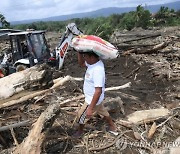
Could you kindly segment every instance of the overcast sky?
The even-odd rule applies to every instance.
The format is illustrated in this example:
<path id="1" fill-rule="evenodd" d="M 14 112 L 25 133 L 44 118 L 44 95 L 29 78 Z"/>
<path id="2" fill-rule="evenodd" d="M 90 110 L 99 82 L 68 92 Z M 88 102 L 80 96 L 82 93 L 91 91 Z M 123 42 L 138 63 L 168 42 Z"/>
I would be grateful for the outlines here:
<path id="1" fill-rule="evenodd" d="M 29 19 L 37 19 L 49 17 L 54 16 L 65 15 L 69 14 L 87 12 L 96 10 L 101 8 L 112 7 L 135 7 L 140 4 L 145 5 L 149 5 L 162 4 L 177 1 L 179 0 L 0 0 L 0 13 L 4 15 L 5 16 L 7 21 L 17 21 Z"/>

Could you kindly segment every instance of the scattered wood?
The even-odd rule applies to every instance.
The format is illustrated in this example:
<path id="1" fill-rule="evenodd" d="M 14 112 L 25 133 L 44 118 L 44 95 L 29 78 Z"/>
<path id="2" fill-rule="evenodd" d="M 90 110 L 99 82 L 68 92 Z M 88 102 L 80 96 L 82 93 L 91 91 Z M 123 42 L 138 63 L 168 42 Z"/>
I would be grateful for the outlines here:
<path id="1" fill-rule="evenodd" d="M 144 49 L 138 50 L 134 53 L 141 54 L 149 54 L 156 53 L 161 49 L 165 48 L 170 42 L 165 42 L 161 43 L 157 45 L 152 48 L 148 49 Z"/>
<path id="2" fill-rule="evenodd" d="M 135 47 L 148 47 L 158 45 L 156 44 L 118 44 L 117 46 L 118 48 L 122 48 Z"/>
<path id="3" fill-rule="evenodd" d="M 117 90 L 127 88 L 131 86 L 131 82 L 129 82 L 121 86 L 113 87 L 106 88 L 105 91 Z"/>
<path id="4" fill-rule="evenodd" d="M 33 153 L 40 154 L 41 152 L 41 147 L 46 135 L 46 134 L 56 118 L 56 117 L 61 111 L 61 106 L 84 97 L 83 95 L 79 95 L 81 96 L 71 98 L 59 103 L 59 102 L 48 106 L 46 110 L 44 111 L 33 125 L 33 127 L 30 131 L 27 138 L 15 149 L 14 154 L 24 154 L 22 153 L 31 154 L 35 154 Z"/>
<path id="5" fill-rule="evenodd" d="M 71 80 L 72 81 L 81 81 L 84 79 L 80 78 L 75 78 L 68 75 L 69 76 L 63 77 L 65 78 L 56 79 L 55 84 L 49 89 L 53 89 L 56 88 L 65 84 L 66 82 Z"/>
<path id="6" fill-rule="evenodd" d="M 170 115 L 170 111 L 169 110 L 164 108 L 159 108 L 161 109 L 157 109 L 145 110 L 137 111 L 127 116 L 129 122 L 131 122 L 135 124 L 141 124 L 145 122 L 148 123 L 146 122 L 150 122 L 156 120 L 160 118 L 164 118 L 169 116 Z"/>
<path id="7" fill-rule="evenodd" d="M 140 140 L 141 140 L 141 136 L 139 132 L 135 131 L 133 132 L 135 139 Z"/>
<path id="8" fill-rule="evenodd" d="M 125 134 L 129 132 L 131 132 L 131 130 L 126 130 L 128 131 L 125 131 L 119 135 L 118 136 L 113 142 L 107 145 L 96 148 L 94 146 L 93 148 L 89 148 L 89 151 L 100 151 L 108 148 L 112 146 Z"/>
<path id="9" fill-rule="evenodd" d="M 176 115 L 171 115 L 173 116 L 168 117 L 165 121 L 158 125 L 157 128 L 161 127 L 162 126 L 168 121 Z"/>
<path id="10" fill-rule="evenodd" d="M 172 83 L 172 88 L 165 88 L 163 92 L 155 90 L 151 92 L 156 92 L 156 96 L 158 95 L 162 98 L 156 100 L 151 104 L 147 103 L 144 107 L 144 102 L 141 102 L 143 97 L 147 95 L 146 99 L 153 94 L 149 95 L 145 88 L 138 90 L 132 86 L 131 95 L 121 92 L 118 87 L 110 87 L 110 91 L 106 91 L 107 96 L 113 94 L 114 98 L 110 97 L 106 97 L 107 101 L 112 102 L 107 105 L 115 111 L 121 111 L 123 114 L 126 109 L 121 99 L 121 98 L 125 98 L 125 100 L 133 99 L 132 110 L 139 110 L 139 104 L 142 109 L 146 107 L 153 108 L 159 106 L 163 106 L 169 109 L 172 113 L 179 112 L 179 103 L 177 103 L 180 97 L 178 93 L 175 89 L 177 88 L 179 76 L 179 43 L 171 40 L 178 37 L 172 36 L 163 37 L 166 31 L 163 31 L 163 35 L 153 37 L 145 38 L 153 33 L 145 33 L 150 30 L 141 30 L 137 32 L 133 30 L 128 32 L 129 34 L 122 34 L 120 38 L 116 39 L 115 45 L 121 49 L 119 50 L 130 51 L 130 52 L 123 52 L 131 55 L 134 60 L 131 64 L 128 55 L 122 58 L 125 67 L 129 69 L 129 64 L 136 66 L 133 71 L 128 74 L 125 73 L 126 77 L 134 76 L 132 79 L 136 80 L 135 85 L 137 88 L 141 88 L 141 83 L 143 83 L 141 71 L 144 71 L 144 65 L 149 67 L 152 63 L 153 68 L 148 69 L 148 72 L 155 78 L 163 79 L 163 83 L 166 83 L 166 79 Z M 26 119 L 29 117 L 37 119 L 39 115 L 46 107 L 48 103 L 50 104 L 59 103 L 60 112 L 61 112 L 63 116 L 70 116 L 75 118 L 76 114 L 74 111 L 84 99 L 84 95 L 80 95 L 70 99 L 70 95 L 66 95 L 73 91 L 71 88 L 73 85 L 64 86 L 64 84 L 71 79 L 61 77 L 57 79 L 53 80 L 54 85 L 52 89 L 41 90 L 45 88 L 39 87 L 40 91 L 31 92 L 29 96 L 20 98 L 22 95 L 17 99 L 13 98 L 16 103 L 11 102 L 9 107 L 8 101 L 1 100 L 4 104 L 2 116 L 0 119 L 0 124 L 11 123 L 17 124 L 20 119 Z M 139 150 L 140 153 L 146 153 L 146 150 L 155 150 L 150 146 L 144 148 L 140 141 L 148 143 L 148 139 L 152 139 L 156 142 L 166 142 L 167 137 L 175 138 L 177 136 L 179 128 L 179 114 L 173 115 L 168 114 L 166 115 L 160 116 L 155 112 L 148 114 L 144 109 L 142 115 L 138 115 L 140 121 L 133 122 L 126 119 L 121 119 L 117 118 L 115 122 L 120 129 L 129 129 L 133 130 L 134 134 L 124 135 L 125 139 L 125 144 L 130 142 L 139 140 L 140 146 L 136 145 L 132 148 L 132 152 Z M 92 130 L 88 136 L 82 137 L 83 141 L 75 147 L 83 148 L 87 153 L 94 152 L 88 149 L 95 148 L 99 145 L 98 152 L 112 146 L 112 142 L 108 144 L 109 140 L 111 140 L 115 137 L 109 135 L 109 133 L 103 134 L 93 134 L 94 132 L 95 126 L 90 125 L 90 127 L 87 125 L 88 130 Z M 47 124 L 47 129 L 38 134 L 38 130 L 35 134 L 40 138 L 37 147 L 34 143 L 36 150 L 45 142 L 53 145 L 53 150 L 59 150 L 59 141 L 61 145 L 65 139 L 66 144 L 63 148 L 61 151 L 65 152 L 68 144 L 68 140 L 72 140 L 72 138 L 66 134 L 62 135 L 50 131 L 53 135 L 49 139 L 47 135 L 48 129 L 52 126 Z M 17 140 L 20 136 L 16 140 L 16 135 L 13 131 L 13 127 L 11 125 L 6 127 L 5 133 L 10 132 L 6 130 L 11 129 L 12 136 L 10 140 L 3 133 L 0 137 L 0 148 L 8 148 L 9 145 L 15 144 L 17 148 L 20 147 Z M 74 120 L 66 121 L 69 117 L 67 119 L 59 117 L 53 126 L 53 130 L 64 122 L 66 128 L 70 128 Z M 114 72 L 113 68 L 116 68 L 116 64 L 111 66 L 107 75 L 111 76 L 124 76 L 124 72 Z M 17 109 L 24 113 L 26 118 L 19 114 L 5 114 L 11 110 Z M 40 152 L 45 152 L 47 147 L 43 147 Z M 100 145 L 101 140 L 107 140 L 107 142 L 101 142 L 105 145 Z M 154 83 L 154 79 L 146 81 Z M 138 97 L 134 96 L 133 92 L 137 93 Z M 114 152 L 114 148 L 109 151 L 106 152 Z M 30 121 L 26 126 L 31 124 L 33 122 Z M 9 148 L 6 153 L 11 153 Z M 23 104 L 18 103 L 19 99 Z M 70 91 L 65 91 L 70 87 Z M 166 97 L 169 97 L 166 102 L 165 99 Z M 173 97 L 173 101 L 171 101 L 170 97 Z M 5 129 L 1 125 L 0 129 Z M 44 136 L 39 135 L 44 132 Z M 31 88 L 33 89 L 37 86 L 33 86 Z M 60 89 L 53 90 L 57 87 Z M 91 121 L 95 122 L 96 118 Z M 126 43 L 119 44 L 124 41 Z M 17 86 L 21 86 L 21 84 L 17 84 Z M 165 105 L 170 102 L 172 104 Z M 158 148 L 162 148 L 160 144 Z M 158 150 L 159 154 L 162 150 Z M 54 76 L 59 75 L 59 72 Z M 16 129 L 22 126 L 17 126 Z M 138 140 L 134 140 L 133 135 L 136 139 Z M 29 141 L 32 140 L 29 136 Z M 114 77 L 115 80 L 119 78 Z M 78 95 L 77 90 L 75 94 Z M 96 32 L 98 32 L 99 26 Z M 177 34 L 179 29 L 175 33 Z M 136 64 L 139 64 L 139 68 Z M 25 101 L 31 99 L 31 101 Z M 41 139 L 45 137 L 45 140 Z M 50 153 L 54 153 L 51 150 Z M 69 151 L 73 153 L 75 151 Z M 25 139 L 22 144 L 26 141 Z M 168 48 L 166 45 L 167 42 Z"/>
<path id="11" fill-rule="evenodd" d="M 147 138 L 150 139 L 151 139 L 156 131 L 157 127 L 155 122 L 154 122 L 151 127 L 148 133 Z"/>
<path id="12" fill-rule="evenodd" d="M 122 73 L 118 73 L 106 72 L 107 75 L 116 76 L 122 75 L 120 74 Z"/>
<path id="13" fill-rule="evenodd" d="M 129 78 L 131 76 L 141 68 L 139 67 L 138 67 L 131 72 L 131 73 L 126 76 L 126 78 Z"/>
<path id="14" fill-rule="evenodd" d="M 0 109 L 14 105 L 22 103 L 37 96 L 41 95 L 49 91 L 48 89 L 46 90 L 44 90 L 32 93 L 32 94 L 24 96 L 16 100 L 12 100 L 2 104 L 0 104 Z"/>
<path id="15" fill-rule="evenodd" d="M 157 32 L 159 33 L 154 34 L 150 34 L 146 36 L 141 37 L 133 39 L 131 39 L 120 42 L 118 43 L 125 43 L 129 42 L 136 41 L 144 39 L 156 37 L 161 35 L 161 33 Z"/>
<path id="16" fill-rule="evenodd" d="M 14 142 L 17 147 L 19 144 L 16 138 L 15 133 L 13 129 L 14 128 L 10 128 L 12 137 L 13 137 Z"/>
<path id="17" fill-rule="evenodd" d="M 61 86 L 66 83 L 66 82 L 71 80 L 80 81 L 83 79 L 81 78 L 74 78 L 70 76 L 65 76 L 67 77 L 62 78 L 62 80 L 55 80 L 57 81 L 51 88 L 44 90 L 32 93 L 32 94 L 25 96 L 22 97 L 16 100 L 12 100 L 8 102 L 1 104 L 0 105 L 0 109 L 3 108 L 18 104 L 22 103 L 37 96 L 42 95 L 42 94 L 51 92 L 51 90 L 52 90 L 60 86 Z M 113 90 L 117 90 L 129 87 L 131 83 L 130 82 L 126 84 L 121 86 L 113 87 L 106 88 L 105 91 Z"/>
<path id="18" fill-rule="evenodd" d="M 130 99 L 135 101 L 140 102 L 139 98 L 135 96 L 128 94 L 118 91 L 105 91 L 108 93 L 113 94 L 120 95 L 121 99 L 122 98 Z"/>
<path id="19" fill-rule="evenodd" d="M 61 78 L 55 81 L 59 81 L 55 83 L 51 88 L 44 90 L 32 93 L 32 94 L 24 96 L 16 100 L 12 100 L 8 102 L 1 104 L 0 105 L 0 109 L 3 108 L 7 107 L 21 103 L 22 103 L 37 96 L 41 95 L 45 93 L 51 92 L 51 90 L 63 85 L 64 84 L 68 81 L 72 80 L 81 81 L 81 78 L 74 78 L 70 76 L 65 76 L 67 77 Z"/>
<path id="20" fill-rule="evenodd" d="M 149 54 L 156 53 L 161 49 L 165 48 L 170 42 L 164 42 L 162 43 L 161 43 L 152 47 L 153 48 L 134 48 L 124 52 L 123 55 L 127 55 L 132 53 L 141 54 Z"/>
<path id="21" fill-rule="evenodd" d="M 27 121 L 24 121 L 13 124 L 6 126 L 4 126 L 0 127 L 0 133 L 2 131 L 11 130 L 9 129 L 14 128 L 26 126 L 31 124 L 30 120 L 25 120 Z"/>
<path id="22" fill-rule="evenodd" d="M 119 124 L 128 128 L 132 128 L 134 125 L 134 124 L 128 121 L 123 120 L 121 119 L 117 119 L 119 120 L 115 123 L 118 124 Z"/>
<path id="23" fill-rule="evenodd" d="M 41 114 L 37 121 L 33 124 L 33 128 L 30 131 L 28 135 L 25 139 L 20 145 L 16 147 L 13 153 L 16 154 L 24 154 L 22 153 L 31 154 L 40 154 L 41 152 L 41 147 L 43 142 L 45 138 L 45 134 L 47 133 L 49 129 L 52 125 L 56 117 L 60 112 L 60 104 L 58 103 L 50 105 L 42 114 L 41 112 Z"/>

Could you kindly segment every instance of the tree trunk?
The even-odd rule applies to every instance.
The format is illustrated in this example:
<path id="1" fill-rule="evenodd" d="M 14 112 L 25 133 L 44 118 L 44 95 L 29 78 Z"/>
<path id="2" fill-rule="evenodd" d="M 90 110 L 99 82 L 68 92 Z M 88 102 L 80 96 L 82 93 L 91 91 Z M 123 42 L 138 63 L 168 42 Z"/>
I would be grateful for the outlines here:
<path id="1" fill-rule="evenodd" d="M 52 75 L 51 70 L 47 65 L 43 64 L 44 65 L 37 65 L 35 66 L 20 72 L 14 73 L 10 75 L 0 79 L 0 100 L 5 99 L 21 91 L 28 89 L 41 89 L 46 88 L 50 86 L 52 86 L 53 82 L 52 81 Z"/>
<path id="2" fill-rule="evenodd" d="M 170 111 L 168 109 L 164 108 L 158 108 L 160 109 L 155 109 L 145 110 L 137 111 L 127 116 L 129 122 L 133 123 L 134 124 L 141 124 L 145 122 L 148 123 L 146 122 L 151 122 L 160 118 L 166 117 L 170 115 Z"/>
<path id="3" fill-rule="evenodd" d="M 25 140 L 18 146 L 16 148 L 13 153 L 16 154 L 40 154 L 41 152 L 41 147 L 43 142 L 45 138 L 45 136 L 49 129 L 52 125 L 56 117 L 60 112 L 60 103 L 56 103 L 56 104 L 51 105 L 42 113 L 38 119 L 33 125 L 33 127 L 29 133 L 29 134 Z"/>

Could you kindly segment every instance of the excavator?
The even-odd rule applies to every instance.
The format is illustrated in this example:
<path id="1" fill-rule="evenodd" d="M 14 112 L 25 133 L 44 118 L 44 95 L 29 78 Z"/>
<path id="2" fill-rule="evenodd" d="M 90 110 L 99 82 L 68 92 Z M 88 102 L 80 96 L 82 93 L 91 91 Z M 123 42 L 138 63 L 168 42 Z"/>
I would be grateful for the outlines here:
<path id="1" fill-rule="evenodd" d="M 71 44 L 71 42 L 74 36 L 82 35 L 83 33 L 82 31 L 78 29 L 75 23 L 71 23 L 66 26 L 66 30 L 61 39 L 58 45 L 55 50 L 56 63 L 57 61 L 58 63 L 58 69 L 61 69 L 63 65 L 65 56 L 66 56 L 69 46 L 73 46 Z"/>
<path id="2" fill-rule="evenodd" d="M 83 34 L 81 30 L 78 29 L 75 23 L 69 23 L 66 27 L 66 29 L 57 46 L 53 52 L 50 52 L 49 48 L 48 47 L 44 33 L 46 32 L 42 31 L 28 31 L 12 32 L 1 35 L 0 36 L 6 36 L 10 41 L 10 48 L 7 53 L 6 52 L 2 58 L 0 56 L 0 78 L 8 75 L 15 72 L 21 71 L 25 69 L 34 66 L 35 64 L 42 63 L 46 62 L 44 63 L 55 64 L 59 70 L 60 69 L 61 69 L 63 65 L 65 57 L 67 53 L 69 46 L 71 46 L 71 42 L 74 36 L 80 35 Z"/>

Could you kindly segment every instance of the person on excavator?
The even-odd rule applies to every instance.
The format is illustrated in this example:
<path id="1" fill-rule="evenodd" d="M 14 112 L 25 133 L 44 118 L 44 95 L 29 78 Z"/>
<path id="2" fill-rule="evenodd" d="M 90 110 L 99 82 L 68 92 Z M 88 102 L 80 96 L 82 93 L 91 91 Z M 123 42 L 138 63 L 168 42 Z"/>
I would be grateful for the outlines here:
<path id="1" fill-rule="evenodd" d="M 4 71 L 4 69 L 1 65 L 0 63 L 0 78 L 3 78 L 5 76 Z"/>
<path id="2" fill-rule="evenodd" d="M 24 58 L 25 57 L 27 57 L 28 49 L 27 45 L 23 42 L 21 42 L 21 46 Z"/>
<path id="3" fill-rule="evenodd" d="M 105 71 L 103 62 L 100 60 L 98 55 L 93 52 L 78 52 L 78 62 L 80 66 L 88 68 L 87 69 L 85 75 L 84 81 L 83 90 L 85 97 L 85 101 L 81 108 L 80 109 L 77 114 L 77 118 L 76 119 L 79 124 L 79 126 L 77 132 L 72 136 L 79 138 L 83 134 L 83 130 L 86 122 L 94 115 L 97 114 L 102 115 L 108 124 L 109 126 L 109 132 L 115 134 L 113 135 L 118 135 L 118 132 L 116 131 L 116 127 L 110 116 L 108 112 L 104 107 L 103 105 L 105 86 Z"/>

